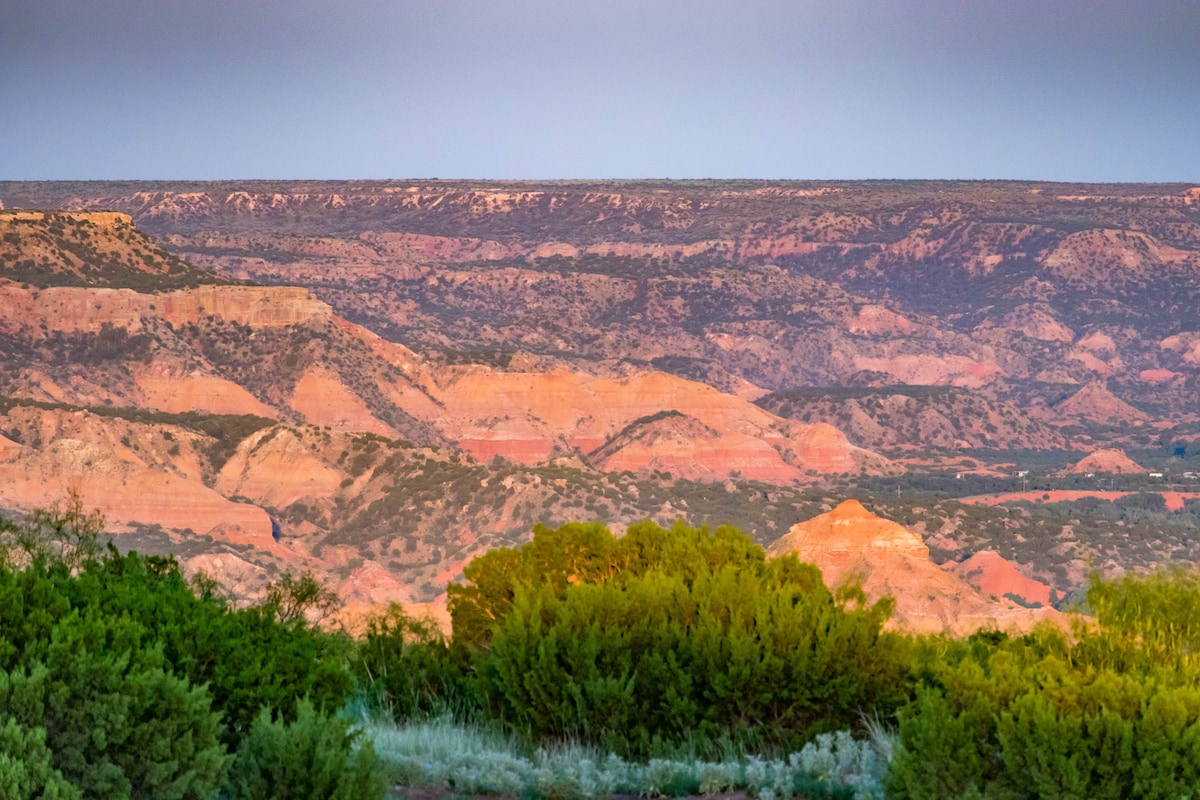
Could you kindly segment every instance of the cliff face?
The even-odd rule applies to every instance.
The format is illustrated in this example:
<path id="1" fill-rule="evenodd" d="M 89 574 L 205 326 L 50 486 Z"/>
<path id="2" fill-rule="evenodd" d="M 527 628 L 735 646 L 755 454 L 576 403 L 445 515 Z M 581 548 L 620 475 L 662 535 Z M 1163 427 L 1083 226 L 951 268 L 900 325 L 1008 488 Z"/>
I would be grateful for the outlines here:
<path id="1" fill-rule="evenodd" d="M 143 331 L 151 320 L 181 328 L 214 318 L 226 323 L 256 327 L 282 327 L 331 321 L 332 312 L 329 306 L 317 300 L 306 289 L 281 287 L 212 286 L 158 294 L 145 294 L 127 289 L 56 287 L 41 289 L 26 289 L 12 283 L 2 283 L 0 287 L 0 302 L 6 303 L 5 324 L 11 327 L 22 326 L 36 331 L 44 325 L 50 329 L 71 332 L 99 333 L 105 325 L 135 333 Z"/>
<path id="2" fill-rule="evenodd" d="M 671 437 L 644 437 L 596 463 L 623 470 L 661 470 L 720 479 L 738 475 L 784 484 L 826 473 L 880 472 L 893 469 L 886 460 L 853 446 L 833 427 L 785 421 L 739 397 L 657 370 L 604 379 L 564 367 L 547 372 L 511 372 L 479 365 L 465 368 L 431 362 L 333 314 L 332 308 L 302 288 L 214 285 L 159 292 L 77 286 L 32 287 L 0 279 L 0 292 L 8 309 L 2 322 L 9 335 L 36 354 L 18 366 L 18 394 L 64 402 L 134 405 L 176 413 L 194 410 L 293 418 L 337 430 L 432 442 L 436 433 L 485 462 L 496 456 L 531 465 L 565 453 L 586 457 L 637 420 L 674 409 L 700 422 L 705 431 L 675 430 Z M 60 225 L 55 216 L 12 217 L 27 226 L 17 239 L 32 247 L 43 233 L 55 241 L 80 228 L 71 252 L 85 262 L 73 275 L 86 279 L 90 261 L 104 257 L 131 262 L 145 242 L 124 216 L 73 215 Z M 351 257 L 362 248 L 321 241 L 305 250 Z M 54 364 L 61 342 L 78 345 L 79 356 Z"/>
<path id="3" fill-rule="evenodd" d="M 894 469 L 885 459 L 850 445 L 836 429 L 784 420 L 737 396 L 664 372 L 624 368 L 605 378 L 563 364 L 551 370 L 505 371 L 504 366 L 458 365 L 419 354 L 335 315 L 331 307 L 302 288 L 204 284 L 179 288 L 171 281 L 191 269 L 156 263 L 151 245 L 121 215 L 34 215 L 18 218 L 17 248 L 0 254 L 0 263 L 21 265 L 29 252 L 60 245 L 74 258 L 40 284 L 0 278 L 0 508 L 22 511 L 56 502 L 73 489 L 133 546 L 153 552 L 182 551 L 189 569 L 209 569 L 242 593 L 255 593 L 274 567 L 312 568 L 330 577 L 355 601 L 432 599 L 476 551 L 526 535 L 542 513 L 565 519 L 583 508 L 617 526 L 654 514 L 684 513 L 662 473 L 714 482 L 736 477 L 787 484 L 813 481 L 820 473 Z M 313 252 L 341 252 L 338 247 L 315 242 Z M 613 500 L 613 484 L 630 494 Z M 663 491 L 665 500 L 637 495 Z"/>
<path id="4" fill-rule="evenodd" d="M 963 183 L 647 184 L 252 182 L 134 187 L 0 185 L 3 202 L 119 209 L 153 231 L 169 249 L 227 277 L 307 285 L 339 313 L 424 353 L 527 353 L 605 378 L 625 375 L 631 363 L 675 373 L 742 396 L 803 386 L 914 384 L 963 387 L 988 402 L 1025 409 L 1054 405 L 1069 387 L 1104 380 L 1122 418 L 1179 422 L 1200 400 L 1186 320 L 1200 314 L 1200 214 L 1189 187 Z M 951 436 L 983 447 L 1027 449 L 1048 438 L 1021 421 L 994 414 L 995 433 Z M 1073 429 L 1083 423 L 1118 445 L 1097 412 L 1076 414 L 1087 395 L 1060 415 L 1047 414 L 1038 422 Z M 837 409 L 811 420 L 842 426 Z"/>
<path id="5" fill-rule="evenodd" d="M 116 529 L 146 526 L 192 531 L 232 543 L 249 544 L 268 550 L 273 546 L 271 521 L 265 511 L 256 506 L 232 502 L 203 483 L 203 468 L 193 442 L 183 433 L 164 438 L 162 432 L 147 426 L 100 418 L 87 412 L 42 411 L 35 408 L 15 408 L 8 413 L 5 422 L 32 444 L 13 448 L 10 444 L 0 464 L 0 506 L 25 511 L 59 502 L 71 489 L 78 492 L 86 507 L 99 509 Z"/>
<path id="6" fill-rule="evenodd" d="M 871 601 L 888 595 L 896 599 L 891 625 L 913 631 L 968 633 L 982 627 L 1027 629 L 1050 612 L 1033 613 L 1006 599 L 988 600 L 973 586 L 929 561 L 929 549 L 918 536 L 897 524 L 869 513 L 858 501 L 848 500 L 826 513 L 797 524 L 767 549 L 770 558 L 792 553 L 801 561 L 817 564 L 831 589 L 847 581 L 860 582 Z"/>

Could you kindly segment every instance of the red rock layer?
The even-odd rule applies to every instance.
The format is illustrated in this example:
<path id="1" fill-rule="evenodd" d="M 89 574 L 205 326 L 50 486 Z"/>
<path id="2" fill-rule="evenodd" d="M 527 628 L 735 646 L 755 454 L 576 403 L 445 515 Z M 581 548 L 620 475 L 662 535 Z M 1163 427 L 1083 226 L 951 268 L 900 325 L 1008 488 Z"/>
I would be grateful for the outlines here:
<path id="1" fill-rule="evenodd" d="M 1011 594 L 1030 602 L 1040 603 L 1047 607 L 1050 603 L 1051 587 L 1041 582 L 1028 577 L 1019 571 L 1017 567 L 994 551 L 986 550 L 976 553 L 964 561 L 946 566 L 952 572 L 987 594 L 1002 597 Z"/>

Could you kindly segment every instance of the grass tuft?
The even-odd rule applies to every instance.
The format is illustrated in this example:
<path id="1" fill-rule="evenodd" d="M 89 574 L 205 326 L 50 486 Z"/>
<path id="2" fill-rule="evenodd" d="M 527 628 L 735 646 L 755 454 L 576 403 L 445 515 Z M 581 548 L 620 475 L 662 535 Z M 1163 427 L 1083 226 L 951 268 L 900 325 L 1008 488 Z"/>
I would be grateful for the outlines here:
<path id="1" fill-rule="evenodd" d="M 711 796 L 738 790 L 763 800 L 786 800 L 790 798 L 833 798 L 867 800 L 883 798 L 882 783 L 890 754 L 892 734 L 879 724 L 867 725 L 869 739 L 856 741 L 848 731 L 820 735 L 800 751 L 781 759 L 739 754 L 717 761 L 686 757 L 656 758 L 644 764 L 626 761 L 610 753 L 569 741 L 531 750 L 518 739 L 486 726 L 456 721 L 450 714 L 398 726 L 381 722 L 366 726 L 389 780 L 398 787 L 446 789 L 457 795 L 488 795 L 527 798 L 531 800 L 573 800 L 620 795 L 659 797 Z"/>

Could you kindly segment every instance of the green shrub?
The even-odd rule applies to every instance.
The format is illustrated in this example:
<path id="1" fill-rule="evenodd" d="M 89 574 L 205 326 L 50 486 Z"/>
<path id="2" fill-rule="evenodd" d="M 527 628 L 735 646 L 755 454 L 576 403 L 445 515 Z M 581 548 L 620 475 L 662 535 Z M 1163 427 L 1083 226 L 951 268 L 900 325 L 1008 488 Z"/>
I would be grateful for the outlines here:
<path id="1" fill-rule="evenodd" d="M 291 723 L 265 709 L 257 717 L 237 752 L 227 780 L 226 789 L 231 800 L 369 800 L 383 797 L 386 790 L 372 743 L 342 719 L 321 714 L 305 699 L 297 705 L 296 719 Z"/>
<path id="2" fill-rule="evenodd" d="M 7 532 L 29 564 L 25 569 L 0 568 L 0 671 L 32 667 L 44 659 L 57 628 L 75 609 L 81 616 L 130 621 L 122 647 L 132 653 L 159 651 L 160 666 L 194 686 L 206 686 L 223 720 L 222 738 L 232 751 L 262 707 L 275 708 L 291 719 L 298 699 L 307 696 L 322 710 L 341 707 L 353 689 L 353 679 L 345 665 L 349 639 L 317 630 L 302 619 L 306 595 L 285 591 L 277 604 L 231 610 L 214 591 L 200 591 L 184 578 L 175 559 L 118 553 L 114 548 L 96 551 L 94 520 L 70 505 L 66 511 L 36 512 L 20 526 L 0 519 L 0 533 Z M 308 584 L 303 578 L 291 586 L 303 590 Z"/>
<path id="3" fill-rule="evenodd" d="M 1082 630 L 1076 653 L 1095 666 L 1142 674 L 1167 669 L 1200 676 L 1200 573 L 1175 568 L 1140 576 L 1131 575 L 1116 581 L 1104 581 L 1093 575 L 1087 594 L 1087 604 L 1097 618 L 1099 629 Z"/>
<path id="4" fill-rule="evenodd" d="M 366 631 L 355 650 L 353 667 L 360 683 L 397 720 L 438 713 L 448 708 L 462 713 L 473 705 L 468 678 L 469 660 L 464 649 L 451 647 L 434 623 L 409 616 L 399 604 L 392 604 L 387 611 L 368 619 Z"/>
<path id="5" fill-rule="evenodd" d="M 545 739 L 576 737 L 626 754 L 643 755 L 666 751 L 682 740 L 714 741 L 723 736 L 798 746 L 819 732 L 855 725 L 861 711 L 881 706 L 886 714 L 906 698 L 900 638 L 880 631 L 891 605 L 866 606 L 860 593 L 836 597 L 824 586 L 818 569 L 787 557 L 766 562 L 763 550 L 735 529 L 693 529 L 680 524 L 669 530 L 641 522 L 619 540 L 598 526 L 565 526 L 557 532 L 539 528 L 532 543 L 519 551 L 493 551 L 469 566 L 467 574 L 480 582 L 457 593 L 456 617 L 470 628 L 491 616 L 490 648 L 480 651 L 477 663 L 481 696 L 490 709 L 515 728 Z M 500 561 L 504 574 L 472 568 L 482 562 Z"/>
<path id="6" fill-rule="evenodd" d="M 164 671 L 160 650 L 139 648 L 140 627 L 126 619 L 110 619 L 74 611 L 55 628 L 42 660 L 0 675 L 0 717 L 10 717 L 27 728 L 44 727 L 53 767 L 89 798 L 148 798 L 205 800 L 218 789 L 225 765 L 225 751 L 219 740 L 220 715 L 211 710 L 210 694 Z"/>
<path id="7" fill-rule="evenodd" d="M 166 662 L 175 673 L 195 685 L 206 685 L 225 724 L 223 739 L 232 751 L 262 708 L 275 708 L 291 720 L 298 700 L 308 695 L 319 708 L 330 710 L 341 706 L 349 696 L 354 684 L 344 664 L 348 643 L 341 637 L 315 629 L 300 619 L 282 620 L 275 605 L 229 609 L 220 598 L 210 593 L 198 597 L 174 560 L 111 552 L 86 567 L 74 581 L 58 573 L 46 573 L 73 608 L 94 608 L 109 616 L 127 616 L 143 626 L 143 645 L 161 647 Z"/>
<path id="8" fill-rule="evenodd" d="M 1107 583 L 1095 579 L 1087 596 L 1099 624 L 1077 627 L 1070 642 L 1061 631 L 1044 628 L 1019 639 L 976 637 L 967 642 L 943 643 L 926 686 L 911 705 L 899 713 L 899 742 L 886 780 L 890 796 L 898 800 L 969 797 L 1146 798 L 1190 797 L 1200 783 L 1200 675 L 1195 668 L 1200 581 L 1194 573 L 1172 571 Z"/>
<path id="9" fill-rule="evenodd" d="M 79 790 L 66 780 L 51 764 L 51 753 L 45 743 L 45 730 L 41 728 L 25 728 L 10 718 L 0 725 L 0 796 L 8 800 L 80 800 L 81 796 Z"/>

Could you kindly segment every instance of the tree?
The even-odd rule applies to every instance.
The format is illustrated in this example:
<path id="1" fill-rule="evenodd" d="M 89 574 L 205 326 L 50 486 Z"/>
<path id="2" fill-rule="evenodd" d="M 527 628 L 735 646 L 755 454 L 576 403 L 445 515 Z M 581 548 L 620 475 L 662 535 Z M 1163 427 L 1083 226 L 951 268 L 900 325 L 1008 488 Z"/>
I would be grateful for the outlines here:
<path id="1" fill-rule="evenodd" d="M 206 800 L 218 789 L 225 767 L 225 748 L 220 742 L 220 714 L 212 710 L 209 692 L 165 671 L 161 650 L 139 646 L 142 632 L 136 622 L 74 611 L 57 625 L 42 658 L 0 675 L 0 717 L 10 717 L 26 728 L 43 728 L 53 767 L 90 799 L 154 798 L 164 800 Z"/>
<path id="2" fill-rule="evenodd" d="M 105 529 L 105 519 L 99 511 L 85 512 L 80 494 L 72 488 L 65 504 L 36 509 L 21 524 L 0 518 L 0 566 L 15 565 L 14 561 L 24 564 L 37 563 L 47 565 L 60 562 L 72 573 L 77 573 L 86 562 L 96 559 L 100 553 L 99 538 Z"/>
<path id="3" fill-rule="evenodd" d="M 81 800 L 79 790 L 62 777 L 61 773 L 51 765 L 51 753 L 45 743 L 45 730 L 41 728 L 25 728 L 10 718 L 0 725 L 0 796 L 9 800 Z"/>
<path id="4" fill-rule="evenodd" d="M 267 588 L 266 608 L 273 610 L 277 619 L 283 624 L 293 624 L 306 621 L 314 624 L 318 624 L 332 614 L 340 605 L 340 600 L 336 593 L 327 587 L 309 570 L 297 577 L 290 572 L 285 572 L 278 581 L 270 583 Z"/>

